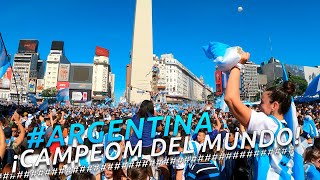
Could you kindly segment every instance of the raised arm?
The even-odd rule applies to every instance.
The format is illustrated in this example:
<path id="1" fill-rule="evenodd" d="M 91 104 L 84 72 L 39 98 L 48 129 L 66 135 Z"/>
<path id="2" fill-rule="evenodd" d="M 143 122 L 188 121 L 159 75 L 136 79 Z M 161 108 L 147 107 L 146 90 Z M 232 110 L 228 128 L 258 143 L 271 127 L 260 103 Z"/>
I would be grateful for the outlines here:
<path id="1" fill-rule="evenodd" d="M 0 158 L 3 159 L 4 157 L 5 152 L 6 148 L 6 144 L 4 132 L 2 128 L 2 123 L 0 120 Z"/>
<path id="2" fill-rule="evenodd" d="M 249 124 L 251 112 L 251 110 L 241 102 L 240 97 L 240 92 L 239 88 L 240 82 L 240 69 L 238 68 L 233 68 L 230 72 L 229 78 L 227 84 L 225 96 L 225 101 L 229 108 L 229 110 L 237 120 L 239 120 L 242 125 L 247 128 Z M 250 54 L 248 53 L 244 53 L 241 59 L 241 63 L 245 63 L 249 58 Z"/>

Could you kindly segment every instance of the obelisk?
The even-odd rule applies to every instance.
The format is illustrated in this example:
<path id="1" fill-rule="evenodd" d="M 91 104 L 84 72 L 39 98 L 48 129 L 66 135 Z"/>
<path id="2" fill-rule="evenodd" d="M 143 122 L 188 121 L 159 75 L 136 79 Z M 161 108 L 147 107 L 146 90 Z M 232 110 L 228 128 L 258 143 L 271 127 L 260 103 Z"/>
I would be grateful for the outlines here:
<path id="1" fill-rule="evenodd" d="M 129 94 L 129 103 L 139 103 L 146 99 L 150 99 L 149 91 L 151 91 L 152 70 L 153 62 L 153 46 L 152 23 L 152 0 L 136 0 L 135 16 L 134 23 L 133 42 L 132 46 L 131 59 L 131 72 Z"/>

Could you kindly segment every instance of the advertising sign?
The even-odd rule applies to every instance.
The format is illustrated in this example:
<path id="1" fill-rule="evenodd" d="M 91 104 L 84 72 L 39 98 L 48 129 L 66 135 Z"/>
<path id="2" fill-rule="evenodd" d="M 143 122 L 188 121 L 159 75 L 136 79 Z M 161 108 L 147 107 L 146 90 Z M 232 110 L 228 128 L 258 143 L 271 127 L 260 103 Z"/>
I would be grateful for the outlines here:
<path id="1" fill-rule="evenodd" d="M 218 70 L 216 72 L 215 70 L 215 74 L 216 88 L 216 95 L 222 95 L 222 72 Z"/>
<path id="2" fill-rule="evenodd" d="M 29 79 L 28 86 L 28 92 L 35 92 L 36 88 L 36 79 Z"/>
<path id="3" fill-rule="evenodd" d="M 37 86 L 36 91 L 38 92 L 42 92 L 43 89 L 44 91 L 44 79 L 37 79 Z"/>
<path id="4" fill-rule="evenodd" d="M 69 88 L 69 82 L 57 82 L 57 90 L 66 89 L 64 88 Z"/>
<path id="5" fill-rule="evenodd" d="M 6 72 L 2 78 L 0 78 L 0 89 L 10 89 L 12 76 L 12 72 L 11 67 L 9 67 Z"/>
<path id="6" fill-rule="evenodd" d="M 98 46 L 96 46 L 96 50 L 95 54 L 98 56 L 102 56 L 109 57 L 109 50 L 106 49 Z"/>
<path id="7" fill-rule="evenodd" d="M 69 81 L 69 73 L 70 65 L 68 64 L 60 64 L 59 69 L 58 77 L 58 81 Z"/>
<path id="8" fill-rule="evenodd" d="M 36 40 L 20 40 L 19 45 L 18 52 L 21 53 L 36 53 L 38 49 L 38 41 Z"/>

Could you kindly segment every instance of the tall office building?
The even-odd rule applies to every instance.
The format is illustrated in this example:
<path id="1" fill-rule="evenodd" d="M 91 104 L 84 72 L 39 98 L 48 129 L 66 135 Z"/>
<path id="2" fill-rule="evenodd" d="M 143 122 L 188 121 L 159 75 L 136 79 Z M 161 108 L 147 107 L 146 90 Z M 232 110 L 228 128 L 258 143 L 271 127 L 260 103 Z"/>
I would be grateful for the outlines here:
<path id="1" fill-rule="evenodd" d="M 93 71 L 92 82 L 92 99 L 95 100 L 103 100 L 108 96 L 109 82 L 109 74 L 111 70 L 109 62 L 109 52 L 107 49 L 97 46 L 96 49 L 94 59 Z"/>
<path id="2" fill-rule="evenodd" d="M 255 96 L 256 97 L 259 93 L 259 78 L 257 68 L 258 70 L 258 65 L 254 64 L 254 63 L 250 61 L 245 64 L 243 69 L 241 72 L 241 92 L 240 97 L 241 95 L 242 100 L 253 101 Z"/>
<path id="3" fill-rule="evenodd" d="M 62 41 L 53 41 L 52 44 L 50 52 L 47 59 L 44 82 L 45 86 L 45 89 L 56 87 L 59 89 L 59 84 L 64 84 L 69 81 L 70 62 L 67 58 L 64 53 L 64 42 Z"/>
<path id="4" fill-rule="evenodd" d="M 146 99 L 150 99 L 150 94 L 145 91 L 151 91 L 151 86 L 152 74 L 151 72 L 153 64 L 153 46 L 152 23 L 152 0 L 136 0 L 135 17 L 134 22 L 133 43 L 131 57 L 131 67 L 130 86 L 128 94 L 128 101 L 132 103 L 139 103 Z"/>
<path id="5" fill-rule="evenodd" d="M 16 101 L 19 99 L 22 102 L 27 102 L 27 95 L 28 93 L 35 94 L 36 90 L 37 75 L 38 59 L 39 59 L 38 46 L 39 43 L 38 40 L 20 40 L 19 45 L 18 51 L 14 56 L 14 60 L 13 64 L 14 74 L 16 81 L 15 83 L 14 78 L 12 75 L 11 81 L 10 96 L 11 100 Z"/>
<path id="6" fill-rule="evenodd" d="M 200 78 L 197 77 L 171 54 L 164 54 L 159 57 L 161 58 L 155 57 L 155 62 L 159 69 L 159 76 L 158 85 L 159 93 L 158 102 L 171 102 L 176 103 L 174 102 L 193 101 L 205 101 L 206 97 L 213 92 L 212 88 L 205 84 L 204 80 L 201 76 Z"/>

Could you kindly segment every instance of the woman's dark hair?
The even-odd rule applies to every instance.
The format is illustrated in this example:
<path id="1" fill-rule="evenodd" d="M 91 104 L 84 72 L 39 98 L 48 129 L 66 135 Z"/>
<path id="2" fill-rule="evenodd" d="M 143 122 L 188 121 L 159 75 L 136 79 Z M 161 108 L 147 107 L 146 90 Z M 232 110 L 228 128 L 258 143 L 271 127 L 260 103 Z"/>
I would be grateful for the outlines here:
<path id="1" fill-rule="evenodd" d="M 128 173 L 128 177 L 132 180 L 147 180 L 148 177 L 153 176 L 152 174 L 152 170 L 150 166 L 146 166 L 148 167 L 142 167 L 138 168 L 134 167 L 133 168 L 129 168 L 127 172 Z"/>
<path id="2" fill-rule="evenodd" d="M 309 147 L 305 150 L 304 155 L 304 162 L 307 163 L 313 161 L 311 160 L 315 160 L 319 158 L 320 158 L 320 151 L 314 147 L 312 146 L 310 147 Z"/>
<path id="3" fill-rule="evenodd" d="M 138 114 L 138 117 L 146 117 L 150 116 L 147 114 L 152 114 L 153 116 L 154 112 L 154 106 L 152 102 L 153 101 L 148 100 L 144 100 L 141 104 L 139 110 L 137 114 Z"/>
<path id="4" fill-rule="evenodd" d="M 285 81 L 282 85 L 283 86 L 272 87 L 267 89 L 266 91 L 271 91 L 270 95 L 269 96 L 271 100 L 270 103 L 272 103 L 276 101 L 280 104 L 280 107 L 278 112 L 281 114 L 284 114 L 288 112 L 290 108 L 291 102 L 291 97 L 295 92 L 295 85 L 294 83 L 289 81 Z"/>

